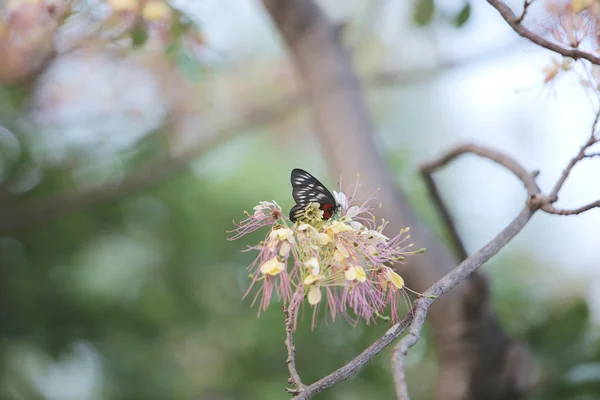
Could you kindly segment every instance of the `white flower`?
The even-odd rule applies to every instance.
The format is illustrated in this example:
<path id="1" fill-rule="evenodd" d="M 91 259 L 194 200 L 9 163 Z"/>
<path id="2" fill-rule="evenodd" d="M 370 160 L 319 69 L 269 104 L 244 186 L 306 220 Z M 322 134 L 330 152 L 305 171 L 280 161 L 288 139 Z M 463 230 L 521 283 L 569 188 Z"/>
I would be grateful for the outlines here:
<path id="1" fill-rule="evenodd" d="M 360 230 L 364 227 L 363 226 L 360 222 L 354 221 L 349 221 L 350 226 L 355 230 Z"/>
<path id="2" fill-rule="evenodd" d="M 315 276 L 319 275 L 320 270 L 320 266 L 317 258 L 315 257 L 311 257 L 310 259 L 304 262 L 304 266 L 307 268 L 311 269 L 311 274 Z"/>
<path id="3" fill-rule="evenodd" d="M 336 202 L 342 209 L 346 209 L 348 205 L 348 200 L 344 193 L 340 192 L 336 192 L 334 189 L 333 193 L 334 199 L 335 197 Z"/>
<path id="4" fill-rule="evenodd" d="M 290 242 L 284 241 L 279 250 L 279 255 L 282 257 L 286 257 L 289 255 L 291 248 Z"/>
<path id="5" fill-rule="evenodd" d="M 360 207 L 356 206 L 352 206 L 346 211 L 345 218 L 350 219 L 354 218 L 355 217 L 360 214 L 361 210 Z"/>
<path id="6" fill-rule="evenodd" d="M 378 231 L 374 230 L 367 230 L 359 232 L 361 237 L 366 243 L 374 245 L 380 243 L 385 242 L 390 239 L 389 238 Z"/>
<path id="7" fill-rule="evenodd" d="M 343 216 L 342 220 L 349 224 L 354 230 L 359 230 L 363 228 L 363 225 L 359 222 L 352 219 L 357 216 L 361 213 L 361 211 L 360 207 L 356 206 L 352 206 L 347 210 L 345 215 Z"/>
<path id="8" fill-rule="evenodd" d="M 253 216 L 258 219 L 263 219 L 267 217 L 273 209 L 274 210 L 280 210 L 280 208 L 278 204 L 274 201 L 271 202 L 267 201 L 260 201 L 259 204 L 254 207 L 253 208 L 254 212 Z"/>

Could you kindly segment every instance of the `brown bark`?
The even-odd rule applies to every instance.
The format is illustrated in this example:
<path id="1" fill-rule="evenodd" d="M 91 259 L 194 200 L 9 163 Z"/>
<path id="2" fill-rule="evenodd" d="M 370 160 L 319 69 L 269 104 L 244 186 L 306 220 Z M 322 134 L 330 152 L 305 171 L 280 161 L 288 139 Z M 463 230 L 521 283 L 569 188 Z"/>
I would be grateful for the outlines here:
<path id="1" fill-rule="evenodd" d="M 359 81 L 352 69 L 350 60 L 331 24 L 318 6 L 311 0 L 262 0 L 288 47 L 293 61 L 304 82 L 311 103 L 316 135 L 321 142 L 332 171 L 348 178 L 360 172 L 363 196 L 379 188 L 378 197 L 384 206 L 378 216 L 389 221 L 389 233 L 409 225 L 416 246 L 428 248 L 426 253 L 412 259 L 406 268 L 399 267 L 409 286 L 418 291 L 422 291 L 455 267 L 457 262 L 449 251 L 415 214 L 406 199 L 394 184 L 391 174 L 377 147 L 375 136 Z M 516 399 L 530 387 L 532 381 L 529 377 L 530 356 L 527 351 L 504 333 L 489 305 L 489 295 L 485 278 L 477 273 L 455 288 L 432 306 L 429 319 L 434 331 L 440 362 L 440 375 L 438 383 L 438 398 L 447 400 L 470 399 Z"/>

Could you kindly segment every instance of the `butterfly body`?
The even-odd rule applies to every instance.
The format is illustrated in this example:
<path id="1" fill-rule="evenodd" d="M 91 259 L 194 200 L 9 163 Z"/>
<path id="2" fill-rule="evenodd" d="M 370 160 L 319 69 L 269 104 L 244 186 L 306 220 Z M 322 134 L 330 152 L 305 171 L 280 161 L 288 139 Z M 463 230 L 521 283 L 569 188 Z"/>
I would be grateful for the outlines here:
<path id="1" fill-rule="evenodd" d="M 309 173 L 301 169 L 297 168 L 292 170 L 291 176 L 292 194 L 296 204 L 290 211 L 289 217 L 292 222 L 299 220 L 301 221 L 310 217 L 310 211 L 317 208 L 322 211 L 321 220 L 328 220 L 338 211 L 339 207 L 333 194 L 317 179 Z"/>

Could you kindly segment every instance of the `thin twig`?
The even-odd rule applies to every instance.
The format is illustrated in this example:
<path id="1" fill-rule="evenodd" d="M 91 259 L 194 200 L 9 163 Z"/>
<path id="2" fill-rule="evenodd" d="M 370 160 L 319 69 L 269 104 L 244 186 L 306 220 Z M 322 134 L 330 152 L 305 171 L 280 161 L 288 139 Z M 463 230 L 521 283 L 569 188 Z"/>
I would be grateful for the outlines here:
<path id="1" fill-rule="evenodd" d="M 600 65 L 600 57 L 594 55 L 590 53 L 574 48 L 566 48 L 558 44 L 549 41 L 526 28 L 521 24 L 522 20 L 521 18 L 516 16 L 510 7 L 500 0 L 487 0 L 489 4 L 497 10 L 508 24 L 517 34 L 540 46 L 564 56 L 576 59 L 584 59 L 596 65 Z"/>
<path id="2" fill-rule="evenodd" d="M 528 205 L 508 226 L 493 239 L 432 286 L 416 301 L 414 306 L 401 321 L 390 329 L 379 339 L 346 365 L 318 381 L 306 387 L 295 396 L 293 400 L 307 399 L 340 382 L 350 376 L 363 366 L 401 335 L 409 326 L 409 333 L 399 344 L 393 352 L 394 377 L 399 393 L 407 393 L 403 386 L 405 382 L 403 364 L 403 360 L 409 347 L 416 343 L 428 309 L 435 300 L 458 284 L 497 253 L 517 234 L 521 231 L 538 207 Z M 423 164 L 422 170 L 433 172 L 463 154 L 472 153 L 489 159 L 503 166 L 513 173 L 521 180 L 531 196 L 539 195 L 539 189 L 535 181 L 534 174 L 530 173 L 516 161 L 510 157 L 498 152 L 476 145 L 463 145 L 452 150 L 434 162 Z"/>
<path id="3" fill-rule="evenodd" d="M 293 397 L 294 400 L 302 400 L 310 398 L 328 388 L 348 378 L 398 338 L 409 326 L 409 340 L 398 342 L 403 344 L 394 354 L 399 354 L 402 359 L 406 353 L 403 349 L 404 346 L 411 347 L 417 339 L 428 309 L 434 301 L 454 287 L 501 250 L 512 238 L 522 230 L 534 212 L 527 206 L 507 227 L 494 238 L 426 291 L 415 303 L 412 309 L 406 314 L 402 320 L 391 328 L 380 338 L 351 361 L 336 371 L 303 389 L 300 393 Z"/>
<path id="4" fill-rule="evenodd" d="M 398 398 L 408 398 L 408 393 L 405 387 L 403 361 L 408 349 L 417 342 L 428 309 L 435 300 L 458 284 L 502 249 L 514 236 L 520 232 L 538 208 L 537 203 L 528 202 L 528 206 L 501 232 L 487 244 L 471 256 L 466 258 L 462 263 L 426 291 L 423 296 L 416 301 L 414 306 L 400 322 L 394 326 L 383 336 L 354 359 L 338 370 L 299 391 L 293 400 L 307 399 L 340 382 L 352 375 L 401 335 L 410 324 L 409 334 L 399 342 L 393 353 L 394 377 L 399 396 L 406 396 Z M 528 171 L 515 160 L 507 155 L 479 146 L 470 144 L 457 147 L 444 155 L 434 162 L 423 164 L 421 170 L 430 173 L 444 166 L 456 158 L 464 154 L 472 153 L 491 160 L 506 168 L 519 178 L 527 190 L 530 197 L 535 197 L 541 193 L 535 179 L 535 174 Z"/>
<path id="5" fill-rule="evenodd" d="M 552 203 L 558 200 L 558 194 L 573 168 L 579 161 L 586 157 L 585 151 L 591 146 L 595 144 L 598 140 L 595 134 L 597 125 L 600 118 L 600 108 L 595 117 L 594 121 L 592 125 L 591 133 L 589 138 L 581 147 L 579 151 L 575 157 L 573 157 L 563 172 L 549 195 L 549 199 Z"/>
<path id="6" fill-rule="evenodd" d="M 573 209 L 559 209 L 555 208 L 552 204 L 542 204 L 541 209 L 547 213 L 551 214 L 567 216 L 572 215 L 577 215 L 592 209 L 595 208 L 600 208 L 600 200 L 598 200 L 583 206 Z"/>
<path id="7" fill-rule="evenodd" d="M 555 185 L 550 195 L 546 196 L 542 194 L 535 180 L 536 174 L 530 173 L 516 161 L 504 154 L 476 145 L 467 145 L 459 146 L 445 154 L 435 161 L 423 164 L 421 168 L 422 173 L 430 173 L 446 165 L 451 161 L 463 154 L 472 153 L 494 161 L 512 172 L 521 180 L 528 191 L 528 198 L 527 205 L 513 222 L 491 241 L 430 288 L 415 303 L 413 308 L 414 318 L 405 337 L 400 340 L 393 350 L 392 365 L 397 395 L 398 400 L 410 400 L 406 382 L 404 363 L 408 349 L 417 343 L 428 310 L 435 299 L 463 280 L 484 262 L 499 251 L 503 247 L 520 231 L 535 212 L 540 209 L 547 213 L 562 215 L 576 215 L 600 206 L 600 200 L 591 203 L 573 210 L 565 210 L 557 209 L 552 205 L 558 198 L 558 194 L 574 166 L 586 156 L 585 151 L 598 141 L 595 134 L 597 125 L 600 119 L 600 111 L 597 112 L 589 138 L 580 149 L 576 156 L 572 158 Z M 482 259 L 481 254 L 486 255 L 487 259 L 480 263 L 472 261 Z M 431 179 L 431 175 L 426 175 Z"/>
<path id="8" fill-rule="evenodd" d="M 380 352 L 399 338 L 412 321 L 413 316 L 410 310 L 399 323 L 394 325 L 381 337 L 356 357 L 345 365 L 327 376 L 308 386 L 300 393 L 293 398 L 293 400 L 304 400 L 312 397 L 328 388 L 337 384 L 351 376 L 357 371 L 365 365 Z"/>
<path id="9" fill-rule="evenodd" d="M 471 144 L 466 144 L 458 146 L 447 152 L 438 159 L 431 162 L 421 164 L 420 171 L 430 174 L 446 165 L 458 157 L 465 154 L 474 154 L 492 161 L 504 167 L 514 174 L 523 184 L 527 191 L 529 196 L 533 196 L 541 192 L 535 180 L 536 173 L 528 171 L 519 163 L 511 157 L 505 154 L 499 152 L 479 145 Z"/>
<path id="10" fill-rule="evenodd" d="M 595 138 L 591 137 L 580 149 L 577 155 L 571 159 L 567 166 L 563 171 L 559 179 L 548 196 L 551 201 L 554 202 L 558 200 L 558 194 L 571 172 L 574 166 L 585 157 L 585 150 L 591 145 L 595 143 Z"/>
<path id="11" fill-rule="evenodd" d="M 410 400 L 404 377 L 404 362 L 408 349 L 417 343 L 428 310 L 434 301 L 464 280 L 478 268 L 496 254 L 512 240 L 525 226 L 536 210 L 526 206 L 514 220 L 495 237 L 457 267 L 429 288 L 415 303 L 412 311 L 413 317 L 406 336 L 402 338 L 394 348 L 392 364 L 397 391 L 398 400 Z"/>
<path id="12" fill-rule="evenodd" d="M 421 170 L 421 175 L 424 180 L 429 196 L 432 200 L 441 217 L 448 234 L 449 234 L 452 246 L 455 252 L 459 262 L 464 260 L 469 256 L 463 242 L 457 229 L 453 217 L 443 201 L 431 172 L 425 170 Z"/>
<path id="13" fill-rule="evenodd" d="M 506 155 L 485 147 L 473 144 L 467 144 L 455 147 L 437 160 L 432 162 L 422 164 L 420 168 L 421 174 L 424 180 L 430 196 L 439 212 L 446 228 L 450 235 L 453 246 L 460 261 L 464 260 L 469 256 L 461 239 L 453 219 L 442 198 L 438 190 L 432 175 L 435 171 L 443 167 L 458 157 L 465 154 L 474 154 L 493 161 L 512 172 L 523 184 L 527 188 L 529 197 L 539 194 L 540 190 L 535 181 L 536 172 L 529 172 L 515 160 Z"/>
<path id="14" fill-rule="evenodd" d="M 436 298 L 451 289 L 450 285 L 454 285 L 463 280 L 487 260 L 479 264 L 469 264 L 470 261 L 490 250 L 495 251 L 489 257 L 495 254 L 522 229 L 533 214 L 537 209 L 537 204 L 530 202 L 517 218 L 495 238 L 471 257 L 467 257 L 451 217 L 442 200 L 433 181 L 432 173 L 464 154 L 474 154 L 493 161 L 512 172 L 523 184 L 528 193 L 530 199 L 540 194 L 540 190 L 535 180 L 536 173 L 529 172 L 519 163 L 511 157 L 496 151 L 480 146 L 472 144 L 458 146 L 434 161 L 422 164 L 421 173 L 429 184 L 430 190 L 434 195 L 447 227 L 454 237 L 455 245 L 462 247 L 465 257 L 463 263 L 441 280 L 425 292 L 423 296 L 416 301 L 413 311 L 414 317 L 407 334 L 394 348 L 392 355 L 392 366 L 397 397 L 400 400 L 410 400 L 406 382 L 404 362 L 408 349 L 418 342 L 428 309 Z M 455 273 L 459 278 L 451 278 Z"/>
<path id="15" fill-rule="evenodd" d="M 584 155 L 584 158 L 589 158 L 600 157 L 600 152 L 595 152 L 597 153 L 589 153 Z"/>
<path id="16" fill-rule="evenodd" d="M 286 338 L 285 343 L 288 354 L 287 362 L 290 375 L 289 383 L 294 385 L 295 389 L 285 389 L 289 393 L 296 394 L 301 392 L 306 387 L 302 384 L 301 379 L 297 371 L 295 361 L 295 347 L 293 343 L 293 333 L 296 321 L 296 316 L 303 297 L 302 290 L 297 290 L 294 294 L 287 308 L 284 307 L 286 330 Z"/>
<path id="17" fill-rule="evenodd" d="M 521 24 L 523 21 L 527 13 L 529 7 L 533 2 L 533 0 L 524 0 L 523 10 L 521 16 L 515 21 L 517 24 Z"/>

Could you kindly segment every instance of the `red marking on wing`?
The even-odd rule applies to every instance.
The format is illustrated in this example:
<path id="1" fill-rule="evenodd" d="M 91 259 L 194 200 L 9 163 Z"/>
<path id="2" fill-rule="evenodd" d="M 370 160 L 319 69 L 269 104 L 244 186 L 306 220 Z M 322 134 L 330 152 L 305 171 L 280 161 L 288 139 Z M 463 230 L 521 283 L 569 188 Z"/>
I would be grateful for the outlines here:
<path id="1" fill-rule="evenodd" d="M 332 209 L 334 208 L 334 204 L 328 203 L 322 205 L 323 217 L 326 220 L 332 217 Z"/>

